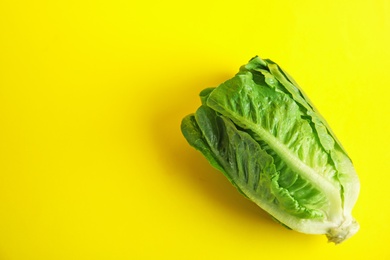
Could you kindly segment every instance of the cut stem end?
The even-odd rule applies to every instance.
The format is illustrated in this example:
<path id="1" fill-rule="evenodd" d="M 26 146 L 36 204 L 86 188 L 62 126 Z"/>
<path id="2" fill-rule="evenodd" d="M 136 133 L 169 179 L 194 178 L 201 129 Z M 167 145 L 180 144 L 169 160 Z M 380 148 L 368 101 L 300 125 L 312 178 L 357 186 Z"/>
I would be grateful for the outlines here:
<path id="1" fill-rule="evenodd" d="M 352 236 L 358 231 L 360 226 L 359 225 L 356 220 L 351 217 L 345 221 L 338 227 L 330 229 L 326 235 L 328 239 L 328 242 L 332 242 L 336 244 L 339 244 Z"/>

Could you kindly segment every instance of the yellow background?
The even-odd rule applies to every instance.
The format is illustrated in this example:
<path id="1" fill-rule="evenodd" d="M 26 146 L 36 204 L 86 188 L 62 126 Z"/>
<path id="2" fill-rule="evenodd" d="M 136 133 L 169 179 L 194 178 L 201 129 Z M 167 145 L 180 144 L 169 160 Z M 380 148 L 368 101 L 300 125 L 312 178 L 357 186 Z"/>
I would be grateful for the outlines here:
<path id="1" fill-rule="evenodd" d="M 389 173 L 390 4 L 388 0 L 274 1 L 131 1 L 22 1 L 0 0 L 0 260 L 24 259 L 302 259 L 390 259 Z M 240 195 L 219 172 L 210 167 L 206 160 L 186 143 L 179 129 L 181 119 L 199 106 L 198 93 L 204 88 L 216 85 L 233 76 L 241 65 L 256 55 L 276 61 L 298 81 L 332 127 L 352 158 L 361 181 L 361 193 L 353 213 L 362 228 L 353 238 L 338 246 L 326 243 L 326 237 L 300 234 L 286 229 L 274 222 L 261 210 Z"/>

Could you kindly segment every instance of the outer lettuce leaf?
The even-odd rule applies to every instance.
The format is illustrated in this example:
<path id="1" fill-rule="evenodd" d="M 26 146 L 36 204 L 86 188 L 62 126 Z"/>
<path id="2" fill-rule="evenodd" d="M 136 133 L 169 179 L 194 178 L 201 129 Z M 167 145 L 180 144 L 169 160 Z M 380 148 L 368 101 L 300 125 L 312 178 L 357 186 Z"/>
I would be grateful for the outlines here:
<path id="1" fill-rule="evenodd" d="M 181 129 L 183 134 L 189 143 L 202 153 L 208 160 L 212 166 L 221 171 L 224 172 L 223 168 L 219 163 L 217 159 L 213 153 L 212 153 L 210 148 L 208 144 L 204 139 L 196 121 L 194 115 L 189 115 L 182 120 Z"/>
<path id="2" fill-rule="evenodd" d="M 196 113 L 195 118 L 199 124 L 197 127 L 197 135 L 198 139 L 195 141 L 189 140 L 190 144 L 202 152 L 205 142 L 210 149 L 212 155 L 205 154 L 206 157 L 211 158 L 216 161 L 211 164 L 220 169 L 233 184 L 245 195 L 260 205 L 268 204 L 268 207 L 282 207 L 291 214 L 298 217 L 313 218 L 313 219 L 323 217 L 323 212 L 318 209 L 320 204 L 322 206 L 326 204 L 326 196 L 307 181 L 303 179 L 289 168 L 276 156 L 274 157 L 267 153 L 267 151 L 247 133 L 239 130 L 235 126 L 230 120 L 223 116 L 217 114 L 211 109 L 205 106 L 201 106 Z M 181 127 L 188 128 L 188 122 L 184 121 Z M 275 164 L 274 158 L 278 158 L 278 162 Z"/>
<path id="3" fill-rule="evenodd" d="M 296 103 L 288 95 L 281 93 L 261 82 L 256 83 L 253 79 L 251 73 L 245 72 L 238 75 L 222 84 L 211 93 L 207 100 L 207 105 L 216 111 L 228 117 L 241 127 L 248 130 L 252 131 L 255 139 L 260 140 L 265 140 L 272 149 L 279 151 L 279 155 L 285 157 L 286 162 L 289 161 L 292 167 L 312 168 L 321 174 L 318 178 L 322 177 L 328 182 L 333 182 L 336 186 L 338 181 L 334 179 L 336 171 L 332 165 L 328 163 L 329 155 L 322 147 L 318 141 L 318 137 L 314 133 L 312 127 Z"/>

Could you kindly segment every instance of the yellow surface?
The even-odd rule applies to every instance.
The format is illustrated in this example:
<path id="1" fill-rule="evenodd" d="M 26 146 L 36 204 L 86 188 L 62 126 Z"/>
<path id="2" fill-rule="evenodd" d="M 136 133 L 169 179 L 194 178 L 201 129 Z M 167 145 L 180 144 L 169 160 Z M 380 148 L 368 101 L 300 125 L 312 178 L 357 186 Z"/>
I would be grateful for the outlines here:
<path id="1" fill-rule="evenodd" d="M 390 5 L 388 0 L 326 1 L 192 1 L 21 1 L 1 0 L 0 5 L 0 260 L 24 259 L 307 259 L 390 259 L 389 188 L 390 179 L 389 170 Z M 229 78 L 254 55 L 273 59 L 294 76 L 328 121 L 354 161 L 362 186 L 361 193 L 353 213 L 362 226 L 357 235 L 339 246 L 327 243 L 325 237 L 300 234 L 286 229 L 274 222 L 261 210 L 240 195 L 219 172 L 210 167 L 204 158 L 186 143 L 179 130 L 181 118 L 199 107 L 198 92 L 204 88 L 216 85 Z"/>

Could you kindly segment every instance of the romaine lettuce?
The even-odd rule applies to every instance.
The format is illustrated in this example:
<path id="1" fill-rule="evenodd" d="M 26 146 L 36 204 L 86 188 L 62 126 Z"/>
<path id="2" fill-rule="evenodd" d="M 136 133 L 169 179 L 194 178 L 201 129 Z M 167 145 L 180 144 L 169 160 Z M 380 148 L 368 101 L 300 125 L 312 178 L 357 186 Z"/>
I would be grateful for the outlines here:
<path id="1" fill-rule="evenodd" d="M 359 226 L 352 216 L 351 211 L 358 197 L 360 184 L 350 159 L 346 152 L 328 125 L 295 81 L 275 63 L 270 60 L 263 60 L 256 56 L 243 66 L 235 76 L 215 88 L 208 88 L 199 93 L 202 104 L 196 112 L 184 118 L 181 125 L 182 132 L 189 143 L 203 154 L 213 166 L 223 173 L 240 192 L 270 214 L 279 222 L 291 229 L 308 234 L 325 234 L 330 242 L 339 243 L 358 232 Z"/>

